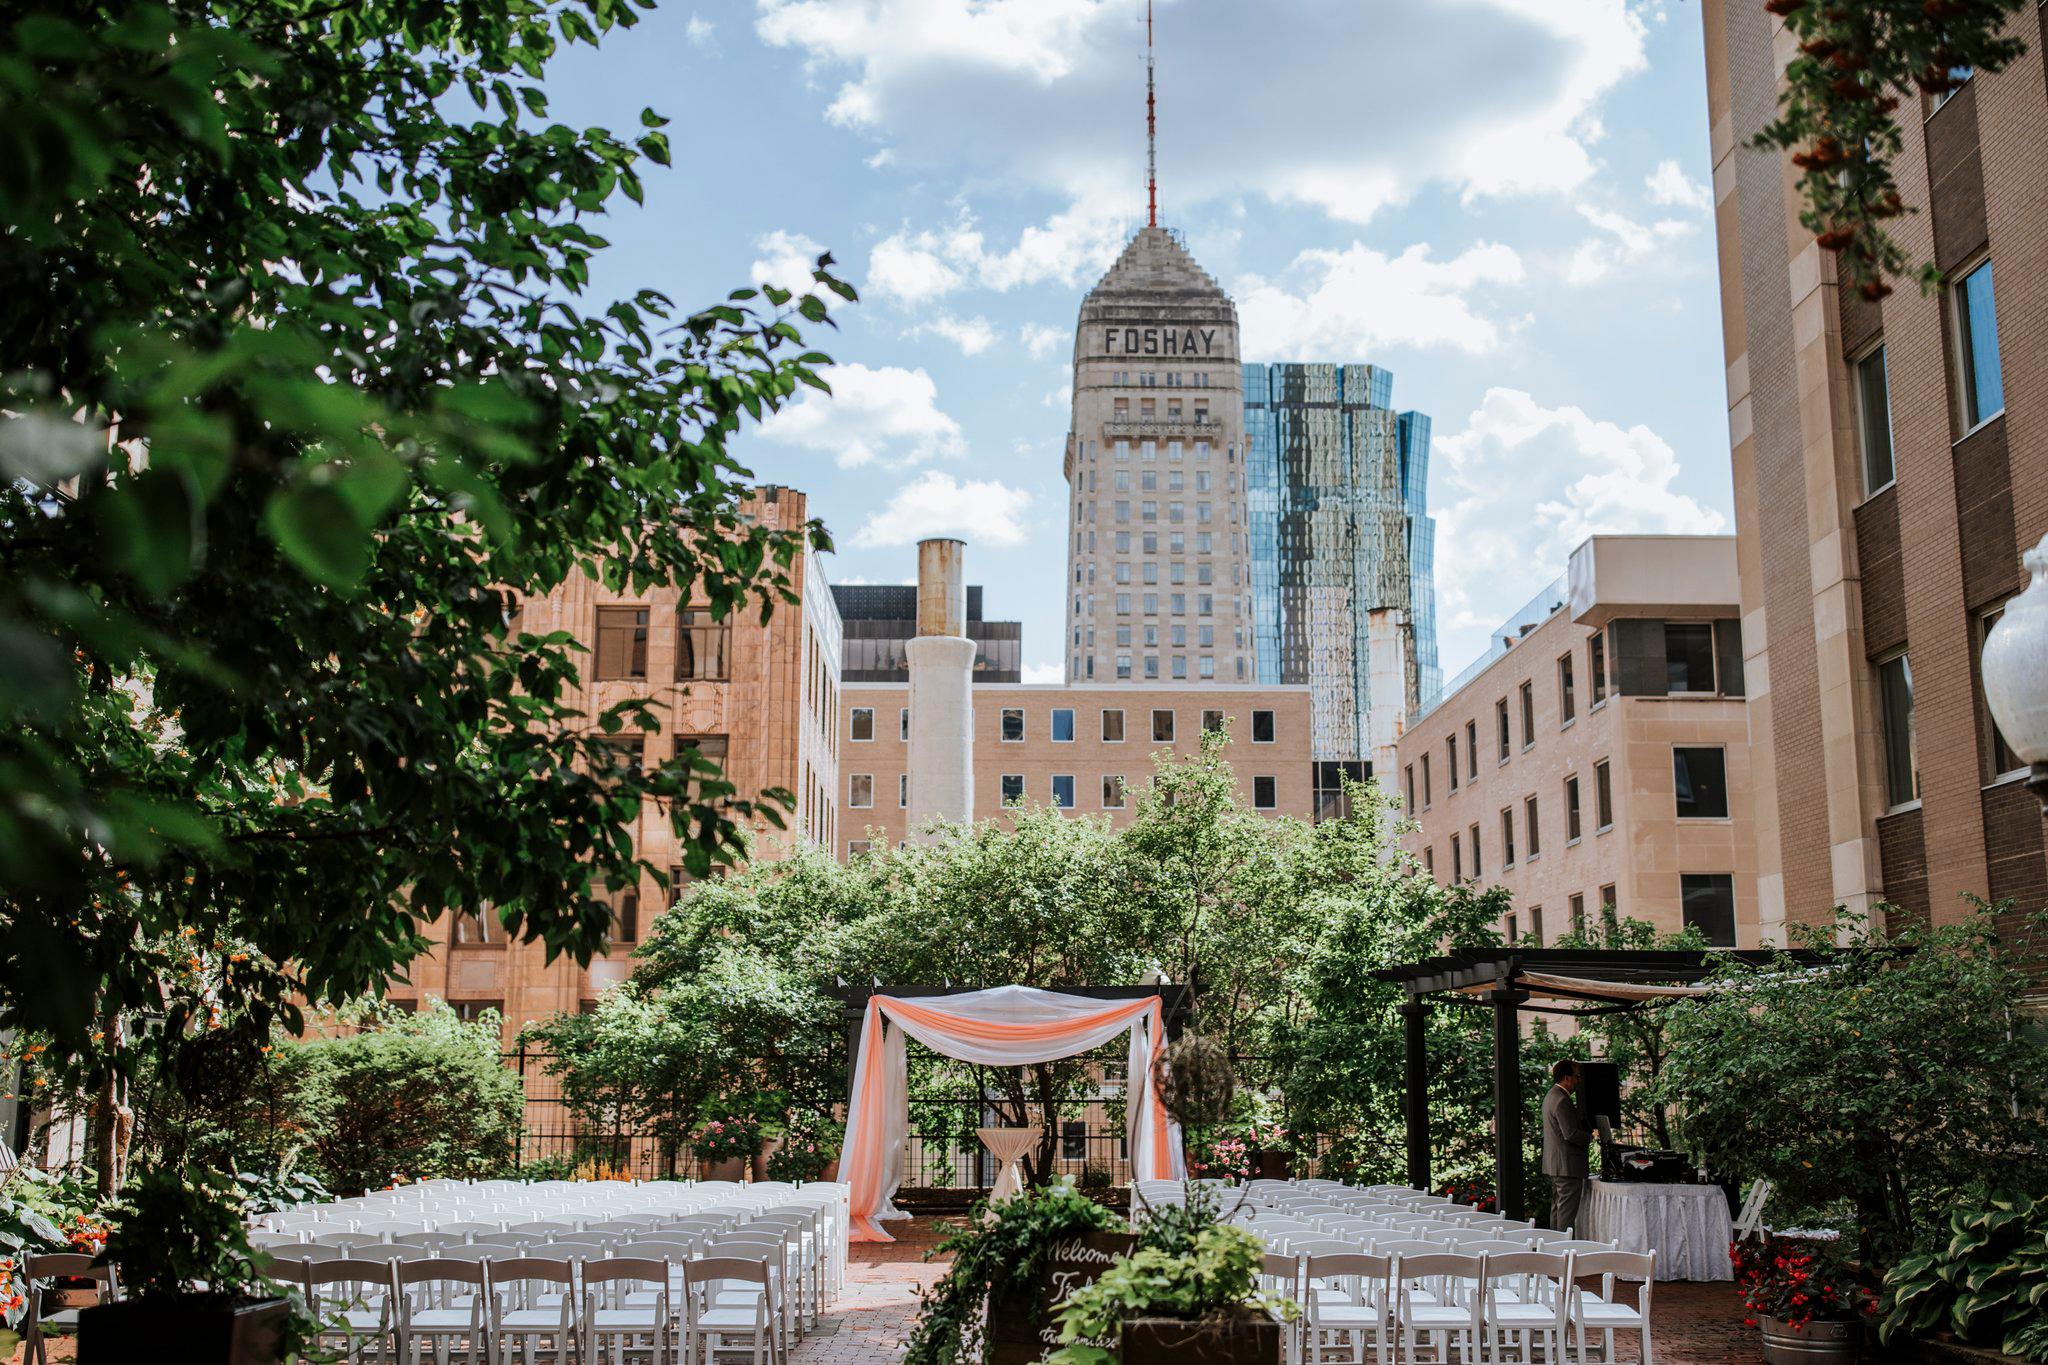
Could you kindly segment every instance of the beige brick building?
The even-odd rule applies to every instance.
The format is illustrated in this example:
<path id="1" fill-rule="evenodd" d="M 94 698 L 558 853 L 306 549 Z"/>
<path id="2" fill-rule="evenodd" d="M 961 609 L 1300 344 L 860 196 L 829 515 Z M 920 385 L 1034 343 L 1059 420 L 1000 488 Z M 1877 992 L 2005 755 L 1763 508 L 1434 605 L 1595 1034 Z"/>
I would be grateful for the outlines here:
<path id="1" fill-rule="evenodd" d="M 1186 757 L 1198 751 L 1203 730 L 1229 723 L 1228 755 L 1244 802 L 1274 815 L 1313 816 L 1309 689 L 1305 685 L 1268 687 L 1212 684 L 1195 689 L 1145 684 L 1096 686 L 989 684 L 973 687 L 972 740 L 974 819 L 998 818 L 1005 804 L 1020 797 L 1038 805 L 1059 805 L 1078 814 L 1106 815 L 1119 827 L 1134 817 L 1137 791 L 1150 781 L 1156 751 Z M 908 687 L 900 684 L 847 684 L 843 691 L 840 753 L 841 858 L 875 845 L 907 838 Z"/>
<path id="2" fill-rule="evenodd" d="M 1489 652 L 1411 724 L 1398 745 L 1399 772 L 1390 776 L 1415 826 L 1401 841 L 1440 881 L 1504 886 L 1514 898 L 1505 931 L 1542 944 L 1597 915 L 1603 903 L 1669 932 L 1694 923 L 1715 943 L 1751 948 L 1758 944 L 1755 827 L 1737 593 L 1736 548 L 1733 537 L 1598 536 L 1574 551 L 1568 571 L 1497 632 Z"/>
<path id="3" fill-rule="evenodd" d="M 1782 67 L 1794 47 L 1779 21 L 1749 0 L 1703 0 L 1743 630 L 1760 844 L 1755 893 L 1763 929 L 1890 902 L 1908 922 L 1946 921 L 1966 912 L 1963 894 L 2016 898 L 2023 911 L 2048 901 L 2042 815 L 1984 709 L 1976 664 L 1986 628 L 2023 581 L 2018 554 L 2048 531 L 2048 11 L 2028 4 L 2010 19 L 2027 52 L 2003 73 L 1978 73 L 1946 98 L 1909 101 L 1898 112 L 1905 143 L 1895 173 L 1910 212 L 1890 225 L 1911 260 L 1934 262 L 1945 283 L 1929 295 L 1907 282 L 1881 301 L 1864 300 L 1798 222 L 1797 173 L 1784 158 L 1749 146 L 1775 111 Z"/>
<path id="4" fill-rule="evenodd" d="M 839 615 L 813 557 L 806 552 L 791 569 L 801 603 L 780 605 L 764 627 L 755 611 L 735 612 L 722 623 L 682 601 L 675 589 L 616 593 L 578 573 L 547 597 L 522 602 L 518 627 L 531 632 L 570 631 L 590 652 L 582 659 L 583 687 L 567 701 L 588 716 L 629 697 L 652 696 L 661 704 L 661 731 L 620 738 L 622 762 L 660 762 L 688 746 L 716 758 L 745 797 L 777 786 L 795 794 L 797 806 L 787 831 L 756 823 L 756 855 L 773 859 L 804 837 L 830 846 L 840 832 L 837 805 L 841 641 Z M 490 1007 L 503 1011 L 508 1042 L 524 1022 L 578 1008 L 631 972 L 628 955 L 664 903 L 663 890 L 650 878 L 638 886 L 609 889 L 614 914 L 613 951 L 582 969 L 568 959 L 547 963 L 544 945 L 509 943 L 489 916 L 435 926 L 441 942 L 387 993 L 397 1002 L 438 995 L 469 1015 Z M 640 814 L 633 833 L 641 856 L 681 881 L 681 855 L 664 813 L 649 809 Z M 769 485 L 759 489 L 746 510 L 766 526 L 795 529 L 808 518 L 804 493 Z"/>

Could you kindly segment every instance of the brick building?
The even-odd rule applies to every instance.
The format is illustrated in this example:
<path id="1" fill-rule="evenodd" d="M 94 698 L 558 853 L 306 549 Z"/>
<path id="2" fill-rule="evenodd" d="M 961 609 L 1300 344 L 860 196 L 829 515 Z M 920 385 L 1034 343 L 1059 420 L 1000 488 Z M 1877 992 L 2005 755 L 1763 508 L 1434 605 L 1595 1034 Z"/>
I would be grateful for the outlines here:
<path id="1" fill-rule="evenodd" d="M 1511 937 L 1543 944 L 1597 916 L 1603 904 L 1669 932 L 1693 924 L 1716 944 L 1754 948 L 1758 944 L 1752 766 L 1748 743 L 1734 538 L 1598 535 L 1575 549 L 1566 574 L 1494 633 L 1488 652 L 1412 720 L 1397 747 L 1399 770 L 1392 780 L 1414 827 L 1402 845 L 1445 885 L 1465 880 L 1508 889 L 1514 906 L 1502 928 Z"/>
<path id="2" fill-rule="evenodd" d="M 716 758 L 745 797 L 779 786 L 798 798 L 787 832 L 756 824 L 756 856 L 774 859 L 801 837 L 829 845 L 838 836 L 838 749 L 841 646 L 839 613 L 812 556 L 805 552 L 790 570 L 801 602 L 779 605 L 765 626 L 756 611 L 737 611 L 720 623 L 672 589 L 614 592 L 579 572 L 550 595 L 521 603 L 519 627 L 530 632 L 569 631 L 590 652 L 582 659 L 583 686 L 568 702 L 588 716 L 627 698 L 652 695 L 660 704 L 661 731 L 619 737 L 622 762 L 659 762 L 690 746 Z M 401 1004 L 429 994 L 447 1000 L 466 1016 L 491 1008 L 502 1010 L 508 1041 L 526 1021 L 577 1009 L 631 972 L 629 954 L 664 903 L 662 888 L 650 879 L 637 886 L 612 888 L 613 951 L 583 968 L 564 958 L 549 964 L 543 944 L 506 943 L 501 927 L 487 916 L 436 925 L 440 941 L 387 995 Z M 681 853 L 664 814 L 648 808 L 639 816 L 633 833 L 641 856 L 681 881 Z M 765 485 L 750 500 L 746 513 L 768 527 L 799 528 L 808 516 L 803 492 Z"/>
<path id="3" fill-rule="evenodd" d="M 1749 0 L 1703 0 L 1743 630 L 1760 843 L 1755 893 L 1764 930 L 1888 902 L 1910 922 L 1945 921 L 1966 912 L 1965 892 L 2039 908 L 2048 894 L 2042 815 L 1985 710 L 1976 664 L 1986 628 L 2023 581 L 2018 553 L 2048 531 L 2048 36 L 2048 12 L 2030 4 L 2010 20 L 2027 52 L 2005 72 L 1977 74 L 1946 98 L 1909 102 L 1898 111 L 1905 142 L 1896 177 L 1911 211 L 1891 227 L 1910 258 L 1938 266 L 1944 283 L 1930 294 L 1905 283 L 1882 301 L 1865 301 L 1799 223 L 1794 168 L 1750 141 L 1774 113 L 1791 42 L 1780 21 Z"/>

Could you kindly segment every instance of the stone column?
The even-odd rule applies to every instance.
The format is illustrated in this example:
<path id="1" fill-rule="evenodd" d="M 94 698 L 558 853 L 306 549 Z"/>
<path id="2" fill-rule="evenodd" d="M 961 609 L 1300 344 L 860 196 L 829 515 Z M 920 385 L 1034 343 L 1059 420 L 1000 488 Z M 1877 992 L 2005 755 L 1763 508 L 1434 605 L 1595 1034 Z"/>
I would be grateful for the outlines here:
<path id="1" fill-rule="evenodd" d="M 971 678 L 976 647 L 966 635 L 964 542 L 937 538 L 920 541 L 916 637 L 908 643 L 910 732 L 908 755 L 908 827 L 913 838 L 930 841 L 939 836 L 922 828 L 932 820 L 963 825 L 972 819 L 973 799 Z"/>
<path id="2" fill-rule="evenodd" d="M 1410 705 L 1408 693 L 1409 662 L 1408 657 L 1409 633 L 1404 609 L 1377 606 L 1368 611 L 1368 667 L 1369 671 L 1368 730 L 1362 747 L 1372 763 L 1372 772 L 1386 790 L 1393 790 L 1394 775 L 1398 772 L 1397 743 L 1405 731 Z"/>

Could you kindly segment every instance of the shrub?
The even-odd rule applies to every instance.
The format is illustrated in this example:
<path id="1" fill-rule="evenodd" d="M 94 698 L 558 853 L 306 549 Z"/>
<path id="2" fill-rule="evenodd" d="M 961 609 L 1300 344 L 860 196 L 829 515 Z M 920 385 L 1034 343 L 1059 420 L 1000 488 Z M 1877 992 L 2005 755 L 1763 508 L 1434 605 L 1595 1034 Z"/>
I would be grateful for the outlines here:
<path id="1" fill-rule="evenodd" d="M 1755 1317 L 1767 1315 L 1789 1323 L 1796 1331 L 1816 1319 L 1827 1321 L 1851 1320 L 1875 1312 L 1876 1298 L 1834 1246 L 1823 1242 L 1768 1236 L 1759 1240 L 1739 1241 L 1730 1247 L 1736 1282 L 1743 1292 L 1745 1309 L 1753 1316 L 1746 1325 L 1754 1325 Z"/>
<path id="2" fill-rule="evenodd" d="M 1880 1332 L 1885 1341 L 1946 1329 L 1965 1341 L 1991 1346 L 2028 1361 L 2048 1361 L 2048 1197 L 1974 1190 L 1954 1208 L 1946 1228 L 1926 1238 L 1916 1252 L 1895 1265 L 1885 1278 Z"/>

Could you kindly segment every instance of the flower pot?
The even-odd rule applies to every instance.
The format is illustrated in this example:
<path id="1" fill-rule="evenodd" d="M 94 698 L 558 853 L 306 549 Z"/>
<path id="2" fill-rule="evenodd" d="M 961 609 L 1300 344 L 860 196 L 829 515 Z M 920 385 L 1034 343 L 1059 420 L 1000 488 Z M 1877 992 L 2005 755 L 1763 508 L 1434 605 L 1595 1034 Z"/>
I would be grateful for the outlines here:
<path id="1" fill-rule="evenodd" d="M 830 1183 L 838 1181 L 840 1165 L 839 1159 L 835 1157 L 827 1162 L 817 1178 L 821 1182 Z"/>
<path id="2" fill-rule="evenodd" d="M 1186 1319 L 1154 1317 L 1127 1319 L 1122 1325 L 1120 1358 L 1125 1365 L 1277 1365 L 1281 1358 L 1282 1325 L 1262 1315 L 1227 1318 Z"/>
<path id="3" fill-rule="evenodd" d="M 761 1150 L 751 1157 L 751 1167 L 753 1179 L 759 1181 L 768 1179 L 767 1168 L 768 1159 L 784 1145 L 784 1138 L 772 1137 L 764 1140 Z"/>
<path id="4" fill-rule="evenodd" d="M 743 1157 L 732 1157 L 727 1159 L 704 1161 L 703 1166 L 704 1173 L 703 1179 L 709 1180 L 739 1182 L 746 1179 L 749 1168 L 747 1159 Z"/>
<path id="5" fill-rule="evenodd" d="M 136 1299 L 94 1306 L 79 1314 L 78 1365 L 128 1365 L 145 1360 L 154 1365 L 276 1365 L 283 1360 L 283 1330 L 290 1312 L 289 1300 L 281 1298 L 255 1299 L 213 1294 L 194 1294 L 171 1297 Z"/>
<path id="6" fill-rule="evenodd" d="M 1260 1151 L 1257 1155 L 1256 1174 L 1259 1178 L 1275 1180 L 1291 1180 L 1292 1162 L 1291 1155 L 1285 1152 Z"/>
<path id="7" fill-rule="evenodd" d="M 1761 1326 L 1765 1365 L 1833 1365 L 1837 1362 L 1854 1362 L 1859 1359 L 1864 1336 L 1864 1323 L 1854 1320 L 1811 1320 L 1798 1328 L 1785 1320 L 1764 1316 Z"/>

